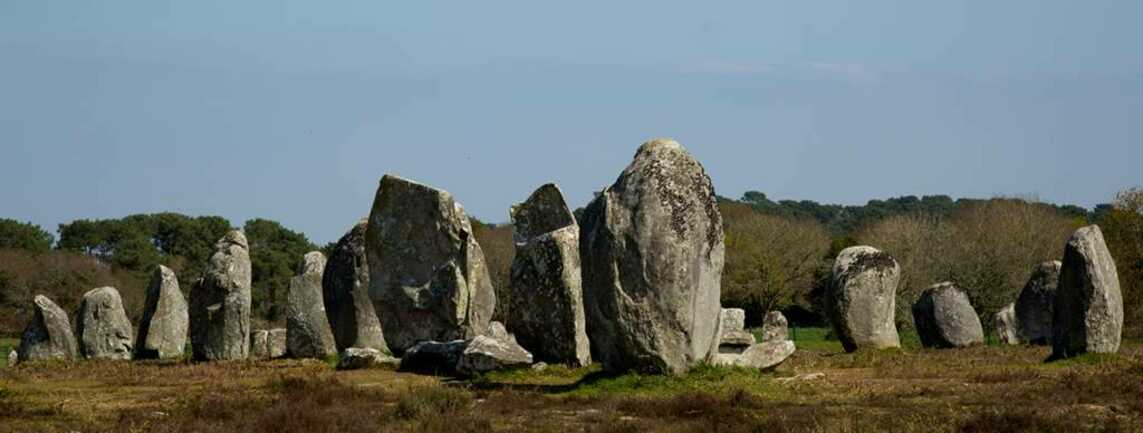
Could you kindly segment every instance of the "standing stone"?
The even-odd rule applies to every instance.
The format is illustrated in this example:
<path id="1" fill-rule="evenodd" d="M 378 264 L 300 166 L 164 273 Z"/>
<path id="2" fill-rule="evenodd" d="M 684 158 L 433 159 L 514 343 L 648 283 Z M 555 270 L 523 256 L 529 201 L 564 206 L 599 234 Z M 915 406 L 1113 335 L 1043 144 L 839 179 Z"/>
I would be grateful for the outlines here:
<path id="1" fill-rule="evenodd" d="M 189 323 L 188 306 L 181 292 L 175 273 L 167 267 L 159 265 L 153 273 L 147 291 L 144 311 L 137 335 L 134 355 L 135 359 L 167 359 L 178 358 L 184 355 Z"/>
<path id="2" fill-rule="evenodd" d="M 365 248 L 367 220 L 361 220 L 337 242 L 330 256 L 322 278 L 323 300 L 326 313 L 338 350 L 344 351 L 349 348 L 372 348 L 388 354 L 389 350 L 384 339 L 381 326 L 372 302 L 369 297 L 369 271 Z"/>
<path id="3" fill-rule="evenodd" d="M 314 251 L 306 254 L 298 275 L 291 279 L 288 292 L 286 313 L 287 319 L 287 352 L 294 358 L 315 358 L 322 359 L 336 354 L 336 348 L 322 299 L 322 276 L 325 268 L 326 260 L 321 252 Z"/>
<path id="4" fill-rule="evenodd" d="M 946 348 L 963 347 L 983 343 L 984 339 L 982 325 L 966 293 L 954 284 L 949 282 L 943 282 L 927 288 L 912 307 L 916 329 L 923 346 L 933 348 Z"/>
<path id="5" fill-rule="evenodd" d="M 1123 323 L 1123 302 L 1115 263 L 1107 248 L 1101 231 L 1098 226 L 1092 225 L 1077 230 L 1068 241 L 1065 248 L 1058 287 L 1054 301 L 1053 342 L 1053 359 L 1065 358 L 1084 353 L 1116 353 L 1119 348 Z"/>
<path id="6" fill-rule="evenodd" d="M 18 362 L 19 358 L 18 352 L 13 348 L 9 353 L 7 357 L 7 367 L 11 367 L 15 366 Z"/>
<path id="7" fill-rule="evenodd" d="M 76 333 L 81 354 L 90 359 L 131 360 L 134 349 L 132 339 L 134 335 L 131 323 L 127 317 L 119 292 L 114 287 L 102 287 L 86 292 L 77 311 Z"/>
<path id="8" fill-rule="evenodd" d="M 740 353 L 750 346 L 756 343 L 756 338 L 752 333 L 745 331 L 745 310 L 737 308 L 723 308 L 720 312 L 720 334 L 719 353 Z"/>
<path id="9" fill-rule="evenodd" d="M 74 360 L 78 358 L 78 344 L 66 312 L 45 296 L 37 295 L 34 300 L 34 312 L 31 320 L 24 329 L 18 351 L 19 362 L 42 360 Z"/>
<path id="10" fill-rule="evenodd" d="M 704 169 L 679 143 L 668 139 L 657 139 L 642 144 L 632 162 L 612 185 L 606 189 L 589 205 L 584 214 L 581 251 L 587 332 L 592 344 L 592 355 L 608 371 L 634 370 L 644 372 L 679 374 L 706 360 L 719 344 L 720 282 L 724 259 L 724 242 L 722 220 L 711 181 Z"/>
<path id="11" fill-rule="evenodd" d="M 250 336 L 251 342 L 248 359 L 261 360 L 270 359 L 269 342 L 269 332 L 266 330 L 256 330 L 251 332 Z"/>
<path id="12" fill-rule="evenodd" d="M 287 354 L 287 339 L 288 333 L 287 329 L 282 328 L 268 329 L 267 344 L 268 351 L 270 359 L 276 359 L 285 357 Z"/>
<path id="13" fill-rule="evenodd" d="M 1015 310 L 1015 304 L 1008 304 L 999 311 L 995 316 L 996 331 L 999 339 L 1002 343 L 1010 345 L 1017 345 L 1022 343 L 1023 341 L 1019 331 L 1019 325 Z"/>
<path id="14" fill-rule="evenodd" d="M 512 207 L 512 215 L 516 253 L 511 269 L 510 279 L 512 287 L 508 322 L 523 347 L 529 350 L 540 360 L 577 367 L 591 364 L 590 347 L 586 333 L 579 251 L 579 228 L 558 187 L 552 183 L 538 188 L 525 202 Z"/>
<path id="15" fill-rule="evenodd" d="M 235 230 L 228 233 L 215 244 L 214 252 L 201 277 L 192 287 L 190 295 L 190 330 L 193 352 L 195 360 L 241 360 L 247 358 L 249 346 L 251 295 L 251 268 L 248 243 L 243 233 Z"/>
<path id="16" fill-rule="evenodd" d="M 486 331 L 496 303 L 496 297 L 482 251 L 473 233 L 468 217 L 463 208 L 449 193 L 391 175 L 384 175 L 375 197 L 366 233 L 366 251 L 370 274 L 370 295 L 390 349 L 399 356 L 419 341 L 443 341 L 472 338 Z"/>
<path id="17" fill-rule="evenodd" d="M 1045 345 L 1050 343 L 1052 335 L 1053 309 L 1055 295 L 1058 285 L 1062 263 L 1058 261 L 1050 261 L 1041 263 L 1035 268 L 1031 277 L 1021 292 L 1015 304 L 1015 321 L 1021 341 L 1033 344 Z"/>
<path id="18" fill-rule="evenodd" d="M 832 279 L 827 299 L 828 315 L 835 331 L 845 350 L 851 352 L 865 348 L 880 349 L 901 347 L 895 323 L 896 291 L 901 269 L 893 257 L 870 246 L 855 246 L 841 250 L 832 269 Z"/>
<path id="19" fill-rule="evenodd" d="M 779 341 L 784 341 L 789 339 L 788 322 L 784 315 L 778 311 L 769 311 L 764 318 L 762 330 L 762 342 Z"/>

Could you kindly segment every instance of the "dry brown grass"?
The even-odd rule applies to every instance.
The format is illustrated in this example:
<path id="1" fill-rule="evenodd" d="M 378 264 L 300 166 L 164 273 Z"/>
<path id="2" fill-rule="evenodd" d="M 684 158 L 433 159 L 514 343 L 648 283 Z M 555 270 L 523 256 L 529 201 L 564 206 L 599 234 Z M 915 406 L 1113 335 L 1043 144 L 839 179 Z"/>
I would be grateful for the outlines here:
<path id="1" fill-rule="evenodd" d="M 1143 344 L 1129 342 L 1117 356 L 1091 356 L 1060 363 L 1044 364 L 1047 348 L 980 347 L 946 351 L 892 351 L 849 354 L 801 351 L 776 373 L 705 367 L 683 377 L 605 376 L 592 369 L 573 370 L 555 367 L 543 372 L 523 371 L 490 375 L 468 383 L 383 370 L 334 372 L 325 363 L 289 361 L 214 364 L 90 362 L 86 363 L 26 365 L 0 372 L 0 431 L 293 432 L 461 431 L 602 432 L 654 431 L 767 432 L 1143 432 Z M 816 380 L 799 379 L 811 373 L 825 373 Z"/>

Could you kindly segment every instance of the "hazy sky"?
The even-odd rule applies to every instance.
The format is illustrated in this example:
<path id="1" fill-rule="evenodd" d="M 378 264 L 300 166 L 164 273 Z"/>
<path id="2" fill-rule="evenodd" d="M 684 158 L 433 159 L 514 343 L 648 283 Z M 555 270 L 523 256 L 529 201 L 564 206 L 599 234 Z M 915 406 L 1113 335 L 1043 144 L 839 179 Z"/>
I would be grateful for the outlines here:
<path id="1" fill-rule="evenodd" d="M 476 218 L 506 222 L 508 207 L 544 182 L 556 181 L 577 207 L 616 178 L 642 141 L 657 136 L 675 137 L 703 162 L 721 195 L 738 198 L 745 190 L 760 190 L 773 197 L 853 204 L 897 195 L 947 194 L 954 196 L 1033 195 L 1047 201 L 1092 205 L 1110 200 L 1117 190 L 1143 182 L 1143 1 L 953 1 L 535 2 L 352 2 L 0 0 L 0 217 L 31 221 L 53 231 L 59 222 L 163 211 L 224 215 L 237 225 L 255 216 L 275 219 L 319 242 L 334 240 L 369 209 L 380 175 L 393 172 L 451 191 Z"/>

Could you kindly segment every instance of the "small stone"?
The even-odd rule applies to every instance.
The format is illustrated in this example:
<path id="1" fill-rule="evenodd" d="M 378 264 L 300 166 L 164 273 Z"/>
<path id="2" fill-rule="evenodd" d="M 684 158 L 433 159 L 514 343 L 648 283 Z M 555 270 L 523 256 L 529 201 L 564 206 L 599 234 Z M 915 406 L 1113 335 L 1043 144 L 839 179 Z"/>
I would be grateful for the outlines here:
<path id="1" fill-rule="evenodd" d="M 341 352 L 337 366 L 337 370 L 351 370 L 381 367 L 390 367 L 395 368 L 400 365 L 401 360 L 384 353 L 376 349 L 370 348 L 349 348 Z"/>
<path id="2" fill-rule="evenodd" d="M 931 286 L 923 292 L 913 307 L 914 322 L 923 347 L 938 348 L 952 348 L 983 344 L 983 330 L 979 318 L 971 304 L 967 294 L 950 281 Z"/>
<path id="3" fill-rule="evenodd" d="M 81 354 L 90 359 L 130 360 L 134 351 L 133 339 L 134 331 L 123 307 L 123 303 L 118 291 L 112 287 L 102 287 L 85 292 L 77 312 L 77 334 Z"/>
<path id="4" fill-rule="evenodd" d="M 18 362 L 18 352 L 13 348 L 9 353 L 7 357 L 7 367 L 14 367 Z"/>
<path id="5" fill-rule="evenodd" d="M 288 331 L 283 328 L 275 328 L 268 331 L 267 343 L 269 355 L 271 359 L 276 359 L 285 357 L 288 353 L 288 348 L 287 344 L 288 336 Z"/>
<path id="6" fill-rule="evenodd" d="M 841 250 L 832 269 L 832 279 L 827 297 L 828 310 L 827 314 L 840 341 L 848 353 L 864 348 L 880 349 L 901 347 L 895 323 L 897 286 L 900 276 L 900 267 L 893 257 L 870 246 L 855 246 Z"/>
<path id="7" fill-rule="evenodd" d="M 543 362 L 538 362 L 534 364 L 533 364 L 531 368 L 534 371 L 541 372 L 545 371 L 548 367 L 548 364 Z"/>
<path id="8" fill-rule="evenodd" d="M 1121 342 L 1124 313 L 1122 295 L 1115 262 L 1107 248 L 1100 227 L 1093 225 L 1078 229 L 1066 243 L 1054 304 L 1053 337 L 1053 358 L 1057 359 L 1070 357 L 1085 353 L 1117 353 Z"/>
<path id="9" fill-rule="evenodd" d="M 1015 310 L 1015 304 L 1008 304 L 998 312 L 995 316 L 996 331 L 999 339 L 1002 343 L 1010 345 L 1018 345 L 1022 343 L 1022 339 L 1019 332 L 1019 325 Z"/>
<path id="10" fill-rule="evenodd" d="M 789 340 L 769 341 L 753 345 L 740 354 L 732 355 L 722 355 L 714 360 L 716 364 L 729 365 L 766 370 L 773 369 L 790 357 L 796 350 L 794 342 Z"/>
<path id="11" fill-rule="evenodd" d="M 718 353 L 731 354 L 740 354 L 748 348 L 756 343 L 756 338 L 752 333 L 745 331 L 745 310 L 736 308 L 723 308 L 720 312 L 720 340 L 718 349 Z"/>
<path id="12" fill-rule="evenodd" d="M 775 341 L 784 341 L 789 339 L 788 322 L 782 313 L 778 311 L 769 311 L 764 319 L 762 330 L 762 342 Z"/>
<path id="13" fill-rule="evenodd" d="M 260 360 L 265 360 L 270 358 L 269 345 L 269 332 L 266 330 L 256 330 L 251 332 L 251 345 L 249 353 L 249 359 Z"/>
<path id="14" fill-rule="evenodd" d="M 70 361 L 79 358 L 78 344 L 66 312 L 45 296 L 37 295 L 34 299 L 33 307 L 34 311 L 32 318 L 24 329 L 18 351 L 19 362 L 43 360 L 63 360 Z"/>

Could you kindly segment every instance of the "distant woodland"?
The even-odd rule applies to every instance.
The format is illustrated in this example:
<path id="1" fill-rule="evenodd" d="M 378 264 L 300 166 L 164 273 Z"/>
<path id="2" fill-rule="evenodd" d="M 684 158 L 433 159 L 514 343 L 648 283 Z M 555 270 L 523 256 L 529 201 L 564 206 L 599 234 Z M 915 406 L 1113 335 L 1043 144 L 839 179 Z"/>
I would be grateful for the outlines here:
<path id="1" fill-rule="evenodd" d="M 762 192 L 750 191 L 738 199 L 720 198 L 726 241 L 726 264 L 723 275 L 722 304 L 746 309 L 749 321 L 759 320 L 767 310 L 783 310 L 795 325 L 821 324 L 821 292 L 827 283 L 834 256 L 845 247 L 861 244 L 873 245 L 894 256 L 903 268 L 897 303 L 899 327 L 913 326 L 908 308 L 925 287 L 943 281 L 954 281 L 967 290 L 987 330 L 991 328 L 995 312 L 1014 299 L 1038 262 L 1059 259 L 1068 236 L 1078 227 L 1092 223 L 1100 225 L 1117 265 L 1125 301 L 1125 334 L 1143 337 L 1143 190 L 1129 188 L 1107 203 L 1089 210 L 1075 205 L 1058 205 L 1017 198 L 953 199 L 947 196 L 908 196 L 870 201 L 862 206 L 823 204 L 812 201 L 771 200 Z M 140 314 L 149 272 L 160 263 L 175 270 L 184 294 L 201 272 L 215 241 L 231 228 L 228 220 L 217 216 L 188 216 L 170 212 L 101 220 L 82 219 L 59 225 L 55 235 L 36 225 L 0 218 L 0 336 L 18 336 L 28 317 L 31 298 L 45 293 L 67 310 L 73 312 L 84 292 L 103 285 L 119 288 L 129 314 Z M 251 249 L 255 326 L 282 324 L 287 284 L 305 252 L 332 247 L 315 245 L 306 236 L 269 219 L 252 219 L 243 224 Z M 473 219 L 474 232 L 484 251 L 500 300 L 511 297 L 508 278 L 514 251 L 510 225 L 486 223 Z M 497 314 L 502 320 L 508 304 L 500 302 Z"/>

